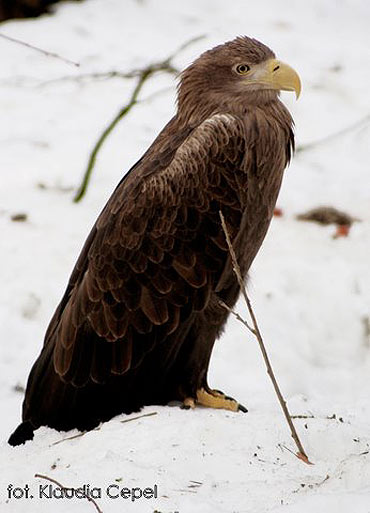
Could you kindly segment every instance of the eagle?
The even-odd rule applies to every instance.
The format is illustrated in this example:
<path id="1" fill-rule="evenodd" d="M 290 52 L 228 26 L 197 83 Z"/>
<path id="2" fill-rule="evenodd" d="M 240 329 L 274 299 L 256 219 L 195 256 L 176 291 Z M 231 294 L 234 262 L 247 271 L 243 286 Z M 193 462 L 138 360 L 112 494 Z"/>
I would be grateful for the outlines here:
<path id="1" fill-rule="evenodd" d="M 8 440 L 11 445 L 18 445 L 33 438 L 34 430 L 44 425 L 63 432 L 75 428 L 82 431 L 89 430 L 119 414 L 137 412 L 145 405 L 181 402 L 187 409 L 199 405 L 236 411 L 246 409 L 235 400 L 207 385 L 207 374 L 213 346 L 223 330 L 229 313 L 220 302 L 232 308 L 240 294 L 220 216 L 222 212 L 244 280 L 263 241 L 272 218 L 284 171 L 294 150 L 293 119 L 279 97 L 280 91 L 294 91 L 299 97 L 301 82 L 295 70 L 279 60 L 268 47 L 255 39 L 242 36 L 206 51 L 181 73 L 177 94 L 177 112 L 140 159 L 120 181 L 101 213 L 87 238 L 60 303 L 47 329 L 42 350 L 30 372 L 23 405 L 22 422 Z"/>

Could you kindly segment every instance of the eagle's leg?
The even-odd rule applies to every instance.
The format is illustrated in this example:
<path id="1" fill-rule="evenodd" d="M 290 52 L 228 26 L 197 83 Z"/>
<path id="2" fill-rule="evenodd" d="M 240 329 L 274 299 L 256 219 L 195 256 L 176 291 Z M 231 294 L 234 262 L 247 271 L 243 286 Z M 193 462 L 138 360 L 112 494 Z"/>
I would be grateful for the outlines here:
<path id="1" fill-rule="evenodd" d="M 223 409 L 231 411 L 238 411 L 247 412 L 248 410 L 234 399 L 228 396 L 217 390 L 213 390 L 206 388 L 208 389 L 202 388 L 197 390 L 196 395 L 196 399 L 189 397 L 185 398 L 183 402 L 183 409 L 194 409 L 196 405 L 200 405 L 211 408 L 219 409 Z"/>
<path id="2" fill-rule="evenodd" d="M 185 350 L 179 359 L 181 368 L 176 371 L 175 376 L 182 376 L 182 382 L 178 399 L 182 400 L 182 409 L 193 409 L 198 405 L 218 409 L 223 409 L 236 412 L 238 411 L 247 412 L 246 408 L 231 397 L 218 390 L 211 389 L 206 381 L 211 354 L 215 341 L 220 335 L 227 318 L 228 314 L 220 304 L 218 295 L 212 292 L 207 308 L 198 314 L 184 344 Z M 234 305 L 239 294 L 239 286 L 236 278 L 222 298 L 228 304 Z M 199 370 L 198 374 L 194 374 L 194 369 Z"/>

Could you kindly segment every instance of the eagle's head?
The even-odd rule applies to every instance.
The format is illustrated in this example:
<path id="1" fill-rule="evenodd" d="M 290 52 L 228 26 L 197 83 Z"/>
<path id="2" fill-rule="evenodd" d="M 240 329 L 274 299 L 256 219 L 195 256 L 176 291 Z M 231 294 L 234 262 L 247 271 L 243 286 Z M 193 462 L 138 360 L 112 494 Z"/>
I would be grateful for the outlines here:
<path id="1" fill-rule="evenodd" d="M 293 68 L 275 58 L 275 54 L 265 45 L 255 39 L 247 37 L 238 37 L 233 40 L 205 52 L 197 59 L 182 73 L 178 90 L 178 102 L 179 110 L 192 110 L 196 108 L 198 111 L 218 108 L 222 110 L 245 105 L 260 105 L 277 99 L 280 90 L 295 92 L 298 99 L 301 89 L 301 84 L 299 76 Z"/>

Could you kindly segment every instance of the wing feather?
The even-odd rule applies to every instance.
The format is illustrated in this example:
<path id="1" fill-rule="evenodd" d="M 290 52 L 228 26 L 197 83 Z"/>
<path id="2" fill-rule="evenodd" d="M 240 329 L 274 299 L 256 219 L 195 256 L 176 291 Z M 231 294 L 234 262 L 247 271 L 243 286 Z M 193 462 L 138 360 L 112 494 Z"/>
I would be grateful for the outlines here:
<path id="1" fill-rule="evenodd" d="M 54 343 L 54 366 L 65 381 L 81 386 L 89 379 L 97 383 L 105 382 L 111 374 L 123 374 L 140 363 L 147 353 L 165 338 L 173 335 L 192 313 L 202 311 L 207 305 L 227 259 L 227 247 L 218 218 L 219 207 L 234 209 L 237 199 L 224 191 L 229 191 L 228 181 L 234 179 L 232 173 L 241 172 L 245 149 L 242 122 L 236 118 L 224 115 L 215 115 L 194 129 L 185 129 L 181 137 L 177 132 L 160 136 L 161 152 L 155 145 L 135 167 L 126 180 L 121 181 L 97 221 L 73 273 L 65 295 L 52 321 L 46 343 Z"/>

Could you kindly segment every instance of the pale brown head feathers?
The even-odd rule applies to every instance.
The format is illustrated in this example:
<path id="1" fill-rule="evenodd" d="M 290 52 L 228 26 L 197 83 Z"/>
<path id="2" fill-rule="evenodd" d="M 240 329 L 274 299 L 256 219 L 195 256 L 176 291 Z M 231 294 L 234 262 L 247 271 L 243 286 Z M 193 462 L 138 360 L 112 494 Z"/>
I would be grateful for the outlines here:
<path id="1" fill-rule="evenodd" d="M 178 90 L 178 115 L 189 120 L 200 120 L 216 112 L 239 113 L 249 106 L 260 106 L 276 101 L 280 90 L 295 90 L 298 96 L 300 91 L 299 77 L 294 70 L 285 64 L 275 59 L 275 54 L 265 45 L 254 39 L 247 37 L 238 37 L 232 41 L 225 43 L 205 52 L 182 73 Z"/>

